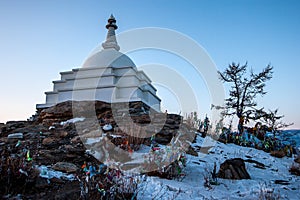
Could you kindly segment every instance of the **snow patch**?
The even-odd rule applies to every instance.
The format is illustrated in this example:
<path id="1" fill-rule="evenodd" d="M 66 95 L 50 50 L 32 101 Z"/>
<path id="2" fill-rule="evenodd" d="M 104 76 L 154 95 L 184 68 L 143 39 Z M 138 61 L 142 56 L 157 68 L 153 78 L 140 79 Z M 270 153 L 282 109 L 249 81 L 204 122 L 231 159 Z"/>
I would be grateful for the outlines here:
<path id="1" fill-rule="evenodd" d="M 177 199 L 181 200 L 192 199 L 241 199 L 245 200 L 256 199 L 267 199 L 267 197 L 278 197 L 281 199 L 300 199 L 300 177 L 289 174 L 289 169 L 293 162 L 293 158 L 283 157 L 285 158 L 277 158 L 270 156 L 270 154 L 263 151 L 248 147 L 244 147 L 233 144 L 225 144 L 214 141 L 211 137 L 202 138 L 198 136 L 195 143 L 191 146 L 211 147 L 207 154 L 199 153 L 198 157 L 187 155 L 187 166 L 184 170 L 185 178 L 181 180 L 169 180 L 156 177 L 149 177 L 145 176 L 144 180 L 139 183 L 137 198 L 140 199 Z M 250 156 L 252 160 L 265 164 L 266 169 L 255 168 L 255 163 L 246 162 L 246 168 L 251 177 L 251 180 L 236 180 L 218 179 L 219 185 L 211 185 L 211 189 L 204 186 L 204 177 L 209 175 L 213 168 L 215 162 L 218 170 L 221 163 L 228 159 L 235 158 L 249 159 Z M 283 180 L 288 181 L 289 185 L 283 185 L 275 184 L 275 180 Z"/>
<path id="2" fill-rule="evenodd" d="M 86 119 L 82 117 L 80 118 L 76 118 L 70 119 L 66 121 L 60 123 L 61 126 L 71 123 L 73 123 L 80 122 L 85 120 Z"/>
<path id="3" fill-rule="evenodd" d="M 73 180 L 75 179 L 74 175 L 70 174 L 68 174 L 58 171 L 54 170 L 49 167 L 43 165 L 39 166 L 36 168 L 40 170 L 40 177 L 46 178 L 48 179 L 55 178 L 53 177 L 61 179 L 62 178 L 69 180 Z"/>

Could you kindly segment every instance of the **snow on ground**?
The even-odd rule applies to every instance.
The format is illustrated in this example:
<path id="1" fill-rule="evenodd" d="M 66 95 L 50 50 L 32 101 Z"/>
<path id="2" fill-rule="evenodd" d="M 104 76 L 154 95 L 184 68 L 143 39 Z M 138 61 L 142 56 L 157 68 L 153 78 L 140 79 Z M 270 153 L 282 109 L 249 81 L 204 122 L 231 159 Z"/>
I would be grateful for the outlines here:
<path id="1" fill-rule="evenodd" d="M 58 171 L 51 169 L 51 167 L 50 166 L 46 166 L 42 165 L 40 166 L 36 166 L 40 171 L 40 176 L 44 178 L 50 179 L 54 177 L 59 179 L 63 177 L 64 177 L 64 179 L 70 180 L 74 180 L 75 178 L 73 174 L 69 174 Z"/>
<path id="2" fill-rule="evenodd" d="M 265 196 L 269 194 L 274 197 L 278 196 L 282 199 L 300 199 L 300 177 L 289 174 L 289 169 L 293 162 L 293 158 L 283 157 L 285 158 L 276 158 L 263 151 L 252 148 L 238 146 L 234 144 L 225 144 L 212 140 L 209 136 L 204 139 L 198 136 L 196 143 L 192 144 L 193 147 L 212 147 L 208 150 L 208 154 L 198 151 L 198 157 L 187 155 L 187 166 L 184 171 L 186 177 L 182 180 L 169 180 L 156 177 L 144 177 L 145 180 L 140 182 L 138 190 L 138 199 L 245 199 L 265 199 L 259 196 Z M 266 169 L 255 168 L 253 163 L 246 162 L 246 168 L 251 177 L 251 180 L 234 180 L 218 179 L 219 185 L 212 185 L 210 189 L 204 186 L 204 176 L 207 176 L 213 170 L 214 162 L 216 162 L 218 172 L 220 164 L 227 160 L 225 159 L 237 158 L 250 159 L 263 163 L 266 167 Z M 274 184 L 274 180 L 282 180 L 289 181 L 289 185 Z"/>
<path id="3" fill-rule="evenodd" d="M 66 121 L 61 122 L 60 125 L 62 126 L 67 124 L 72 123 L 80 122 L 85 120 L 85 118 L 81 117 L 80 118 L 76 117 L 78 118 L 73 118 Z"/>

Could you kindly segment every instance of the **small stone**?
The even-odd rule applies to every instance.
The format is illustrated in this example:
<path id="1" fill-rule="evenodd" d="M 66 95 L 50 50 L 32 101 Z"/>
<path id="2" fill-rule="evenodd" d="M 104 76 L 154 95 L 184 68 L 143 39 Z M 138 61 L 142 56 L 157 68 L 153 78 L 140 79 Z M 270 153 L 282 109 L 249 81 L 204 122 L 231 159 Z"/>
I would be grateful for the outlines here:
<path id="1" fill-rule="evenodd" d="M 80 136 L 75 136 L 75 137 L 71 139 L 71 143 L 73 144 L 77 144 L 81 142 Z"/>
<path id="2" fill-rule="evenodd" d="M 52 169 L 63 172 L 70 173 L 75 173 L 78 169 L 78 167 L 72 163 L 64 162 L 57 162 L 56 164 L 52 166 Z"/>
<path id="3" fill-rule="evenodd" d="M 298 157 L 294 159 L 295 162 L 300 164 L 300 154 Z"/>
<path id="4" fill-rule="evenodd" d="M 12 133 L 14 134 L 9 134 L 7 138 L 9 139 L 7 140 L 14 139 L 23 139 L 23 133 Z"/>

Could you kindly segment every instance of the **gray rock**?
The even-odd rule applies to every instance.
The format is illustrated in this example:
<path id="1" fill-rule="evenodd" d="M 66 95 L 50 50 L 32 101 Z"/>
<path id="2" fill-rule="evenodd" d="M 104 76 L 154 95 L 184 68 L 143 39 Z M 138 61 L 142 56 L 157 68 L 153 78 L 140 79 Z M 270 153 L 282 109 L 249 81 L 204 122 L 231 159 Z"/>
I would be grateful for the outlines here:
<path id="1" fill-rule="evenodd" d="M 12 133 L 14 134 L 9 134 L 7 138 L 9 139 L 7 140 L 14 139 L 23 139 L 23 133 Z"/>
<path id="2" fill-rule="evenodd" d="M 53 137 L 49 137 L 44 139 L 43 138 L 42 144 L 46 146 L 54 146 L 52 147 L 56 146 L 59 146 L 58 141 L 58 139 Z"/>
<path id="3" fill-rule="evenodd" d="M 75 164 L 66 162 L 57 162 L 56 164 L 52 166 L 52 169 L 63 172 L 70 173 L 74 173 L 79 169 Z"/>

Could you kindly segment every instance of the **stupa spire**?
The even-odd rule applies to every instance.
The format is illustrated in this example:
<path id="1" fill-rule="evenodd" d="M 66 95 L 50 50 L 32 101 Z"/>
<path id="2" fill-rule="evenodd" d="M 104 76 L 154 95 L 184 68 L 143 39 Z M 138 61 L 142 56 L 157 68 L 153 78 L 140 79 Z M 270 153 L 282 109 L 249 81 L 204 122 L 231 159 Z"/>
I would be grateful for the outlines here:
<path id="1" fill-rule="evenodd" d="M 102 42 L 102 47 L 105 49 L 113 48 L 117 50 L 118 52 L 120 49 L 120 48 L 118 44 L 116 39 L 115 30 L 117 30 L 118 26 L 116 25 L 116 21 L 113 15 L 111 13 L 110 19 L 109 17 L 108 22 L 106 26 L 106 27 L 108 30 L 106 40 L 103 44 Z"/>

